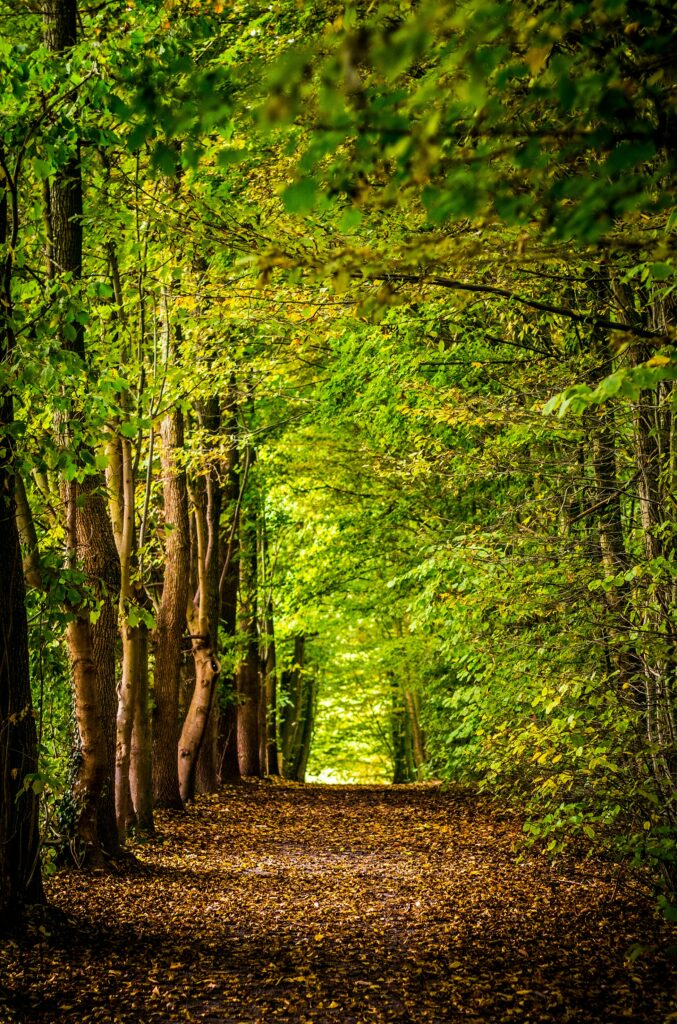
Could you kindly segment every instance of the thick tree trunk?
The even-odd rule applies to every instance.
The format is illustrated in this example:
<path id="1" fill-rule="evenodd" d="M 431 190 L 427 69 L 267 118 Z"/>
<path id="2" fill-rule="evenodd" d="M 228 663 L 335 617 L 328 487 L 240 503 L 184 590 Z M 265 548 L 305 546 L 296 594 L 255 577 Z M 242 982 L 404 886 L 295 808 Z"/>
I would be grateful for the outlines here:
<path id="1" fill-rule="evenodd" d="M 68 630 L 82 762 L 75 788 L 83 807 L 81 839 L 88 855 L 97 853 L 97 844 L 91 832 L 92 820 L 98 819 L 99 835 L 107 852 L 115 854 L 119 851 L 114 811 L 115 708 L 116 704 L 115 669 L 116 608 L 119 577 L 111 529 L 100 479 L 89 476 L 80 488 L 64 482 L 68 520 L 68 559 L 70 568 L 82 561 L 88 584 L 101 596 L 102 608 L 95 627 L 83 605 L 72 609 L 74 617 Z M 47 209 L 49 240 L 49 276 L 55 279 L 68 274 L 69 287 L 82 277 L 82 186 L 79 140 L 68 162 L 55 174 L 47 191 Z M 43 7 L 44 40 L 48 49 L 60 55 L 77 42 L 77 6 L 75 0 L 45 0 Z M 62 343 L 85 363 L 84 328 L 78 319 L 69 324 L 71 335 L 62 334 Z M 65 448 L 71 445 L 64 418 L 56 427 Z"/>
<path id="2" fill-rule="evenodd" d="M 24 780 L 38 768 L 35 721 L 33 716 L 29 675 L 28 634 L 21 553 L 14 512 L 10 472 L 5 462 L 0 467 L 0 560 L 4 573 L 3 590 L 0 600 L 0 922 L 25 903 L 38 902 L 43 898 L 39 859 L 38 800 L 32 786 L 22 793 Z M 3 404 L 3 425 L 11 413 L 6 400 Z"/>
<path id="3" fill-rule="evenodd" d="M 37 738 L 32 706 L 29 670 L 28 633 L 22 557 L 17 526 L 14 493 L 13 450 L 3 430 L 13 422 L 13 405 L 10 392 L 3 387 L 0 392 L 0 556 L 4 582 L 0 596 L 0 927 L 11 920 L 24 904 L 40 902 L 43 898 L 39 859 L 38 797 L 30 785 L 24 792 L 24 779 L 38 770 Z M 0 368 L 8 367 L 13 355 L 11 292 L 12 252 L 8 252 L 0 268 Z M 8 208 L 7 183 L 0 179 L 0 246 L 4 246 L 8 236 Z"/>
<path id="4" fill-rule="evenodd" d="M 81 761 L 74 786 L 74 795 L 78 813 L 76 835 L 83 845 L 77 856 L 97 864 L 100 860 L 100 844 L 98 828 L 98 810 L 108 768 L 105 740 L 100 717 L 98 687 L 90 621 L 87 612 L 75 611 L 67 629 L 67 639 L 71 663 L 75 697 L 75 712 L 79 743 L 77 754 Z"/>
<path id="5" fill-rule="evenodd" d="M 117 651 L 117 605 L 120 582 L 120 568 L 105 497 L 102 492 L 102 481 L 97 477 L 87 477 L 79 489 L 78 506 L 75 516 L 78 560 L 84 568 L 88 582 L 100 601 L 100 611 L 96 623 L 92 625 L 92 653 L 95 667 L 98 704 L 105 747 L 106 771 L 97 814 L 100 843 L 106 853 L 112 856 L 119 855 L 119 842 L 115 814 L 115 781 L 117 690 L 116 673 Z"/>
<path id="6" fill-rule="evenodd" d="M 246 626 L 247 648 L 245 657 L 238 666 L 237 678 L 238 694 L 240 702 L 237 709 L 237 736 L 240 773 L 244 776 L 261 776 L 261 769 L 259 747 L 259 711 L 260 685 L 258 644 L 254 633 L 255 624 L 253 619 L 242 617 L 243 630 Z"/>
<path id="7" fill-rule="evenodd" d="M 155 654 L 153 742 L 153 781 L 155 804 L 162 807 L 182 808 L 182 802 L 179 788 L 178 759 L 179 724 L 178 719 L 179 678 L 181 658 L 181 642 L 185 629 L 190 580 L 190 547 L 186 474 L 177 458 L 184 444 L 182 412 L 174 408 L 164 418 L 161 425 L 164 510 L 167 532 L 165 546 L 165 575 L 154 638 Z"/>
<path id="8" fill-rule="evenodd" d="M 194 798 L 197 761 L 205 735 L 220 665 L 208 641 L 193 641 L 193 656 L 195 664 L 195 685 L 191 702 L 181 733 L 178 750 L 180 794 L 184 804 Z"/>

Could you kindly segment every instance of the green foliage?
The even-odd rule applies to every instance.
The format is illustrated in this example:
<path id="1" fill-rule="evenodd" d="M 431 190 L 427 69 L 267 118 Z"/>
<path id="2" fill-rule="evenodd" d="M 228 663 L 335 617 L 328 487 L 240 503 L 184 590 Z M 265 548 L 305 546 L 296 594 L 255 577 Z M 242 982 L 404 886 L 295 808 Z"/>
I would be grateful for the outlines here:
<path id="1" fill-rule="evenodd" d="M 252 478 L 271 547 L 270 587 L 280 650 L 295 636 L 306 636 L 319 677 L 318 717 L 309 773 L 320 778 L 383 779 L 391 775 L 393 698 L 420 726 L 417 774 L 476 784 L 527 811 L 525 838 L 558 855 L 572 840 L 591 850 L 610 850 L 674 877 L 674 751 L 651 719 L 651 700 L 674 710 L 674 396 L 675 366 L 672 64 L 675 56 L 670 11 L 657 0 L 564 5 L 476 1 L 347 7 L 296 4 L 181 7 L 145 1 L 117 16 L 104 5 L 83 11 L 83 39 L 67 57 L 46 52 L 37 13 L 9 11 L 11 32 L 0 43 L 0 74 L 6 100 L 0 142 L 3 190 L 22 212 L 12 248 L 11 306 L 2 315 L 16 342 L 16 357 L 0 368 L 18 409 L 2 443 L 15 445 L 36 523 L 47 594 L 31 605 L 36 704 L 42 709 L 44 776 L 64 780 L 71 739 L 64 653 L 57 637 L 78 602 L 96 616 L 102 594 L 87 589 L 78 567 L 66 566 L 58 481 L 90 482 L 110 468 L 111 441 L 120 436 L 132 442 L 144 536 L 135 576 L 157 602 L 166 529 L 160 495 L 157 428 L 168 407 L 180 407 L 187 426 L 180 462 L 195 482 L 203 479 L 210 460 L 230 457 L 229 438 L 212 437 L 201 421 L 205 401 L 238 387 L 240 441 L 258 449 Z M 85 181 L 86 257 L 82 280 L 43 271 L 48 239 L 41 196 L 79 150 Z M 155 613 L 135 600 L 124 608 L 128 625 L 154 628 Z M 230 674 L 241 652 L 241 640 L 224 645 L 224 674 Z M 87 332 L 87 361 L 70 350 L 84 327 Z"/>

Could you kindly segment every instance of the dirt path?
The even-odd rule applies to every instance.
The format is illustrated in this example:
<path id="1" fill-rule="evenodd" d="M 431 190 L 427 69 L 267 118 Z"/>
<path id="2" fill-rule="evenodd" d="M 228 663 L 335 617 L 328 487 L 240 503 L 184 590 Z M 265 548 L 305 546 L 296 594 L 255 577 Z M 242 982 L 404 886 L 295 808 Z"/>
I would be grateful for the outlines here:
<path id="1" fill-rule="evenodd" d="M 50 898 L 67 916 L 48 937 L 21 950 L 16 944 L 0 949 L 0 1020 L 34 1024 L 176 1022 L 285 1022 L 341 1024 L 445 1022 L 661 1022 L 669 1019 L 670 968 L 658 952 L 629 965 L 623 955 L 634 941 L 651 946 L 659 937 L 650 906 L 638 889 L 619 884 L 614 869 L 585 864 L 556 869 L 534 857 L 520 864 L 512 849 L 519 825 L 484 812 L 470 797 L 446 795 L 432 788 L 327 788 L 259 784 L 226 789 L 217 799 L 202 801 L 186 814 L 160 816 L 160 841 L 137 849 L 144 866 L 115 876 L 63 874 L 49 882 Z"/>

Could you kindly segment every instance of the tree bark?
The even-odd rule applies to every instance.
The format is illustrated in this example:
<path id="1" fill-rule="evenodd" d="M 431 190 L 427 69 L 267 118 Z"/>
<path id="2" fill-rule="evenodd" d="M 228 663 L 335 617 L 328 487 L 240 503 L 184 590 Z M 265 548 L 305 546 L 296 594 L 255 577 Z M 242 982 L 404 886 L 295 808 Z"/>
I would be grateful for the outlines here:
<path id="1" fill-rule="evenodd" d="M 218 593 L 217 562 L 217 548 L 218 514 L 214 517 L 216 510 L 212 508 L 211 531 L 208 526 L 206 485 L 198 483 L 193 490 L 198 586 L 197 600 L 189 610 L 188 619 L 195 671 L 195 683 L 191 700 L 181 732 L 178 748 L 178 765 L 180 794 L 184 804 L 194 798 L 197 765 L 201 747 L 205 737 L 220 667 L 216 654 L 216 644 L 213 639 L 218 629 L 218 604 L 214 592 Z"/>
<path id="2" fill-rule="evenodd" d="M 279 776 L 279 761 L 277 737 L 277 680 L 276 653 L 274 633 L 274 623 L 271 603 L 264 624 L 267 639 L 263 663 L 264 687 L 266 712 L 265 729 L 266 753 L 266 774 Z"/>
<path id="3" fill-rule="evenodd" d="M 222 505 L 226 515 L 227 535 L 220 537 L 219 550 L 220 578 L 219 582 L 221 627 L 231 654 L 234 649 L 237 631 L 237 608 L 240 554 L 239 545 L 241 491 L 247 467 L 243 470 L 241 482 L 239 468 L 239 436 L 237 414 L 237 396 L 235 379 L 231 377 L 228 396 L 223 412 L 223 417 L 229 437 L 226 484 L 222 499 Z M 221 784 L 238 782 L 241 777 L 238 753 L 237 726 L 237 685 L 235 672 L 222 677 L 221 696 L 218 708 L 217 746 L 218 754 L 218 777 Z"/>
<path id="4" fill-rule="evenodd" d="M 655 637 L 652 647 L 643 653 L 646 734 L 656 785 L 663 799 L 664 808 L 673 826 L 677 821 L 675 799 L 677 792 L 677 714 L 676 710 L 677 674 L 677 626 L 673 596 L 672 574 L 666 572 L 664 566 L 674 559 L 673 539 L 669 536 L 666 541 L 664 513 L 666 502 L 661 484 L 669 475 L 669 463 L 660 447 L 661 429 L 658 390 L 644 393 L 634 407 L 634 448 L 637 471 L 640 518 L 646 559 L 655 578 L 652 584 L 652 600 L 645 606 L 643 626 L 647 634 Z M 639 349 L 635 355 L 640 363 L 650 357 L 650 352 Z"/>
<path id="5" fill-rule="evenodd" d="M 409 718 L 413 749 L 413 758 L 418 782 L 423 778 L 422 769 L 426 761 L 425 736 L 421 727 L 420 710 L 420 702 L 418 694 L 405 687 L 404 696 Z"/>
<path id="6" fill-rule="evenodd" d="M 261 776 L 259 722 L 260 686 L 260 665 L 259 642 L 257 632 L 257 552 L 256 519 L 251 508 L 246 515 L 241 516 L 240 535 L 239 632 L 245 644 L 245 653 L 237 668 L 237 687 L 239 703 L 237 710 L 237 731 L 240 772 L 244 776 Z"/>
<path id="7" fill-rule="evenodd" d="M 109 459 L 107 473 L 109 506 L 120 570 L 120 586 L 118 610 L 122 648 L 122 670 L 117 696 L 115 751 L 115 811 L 119 840 L 124 842 L 129 825 L 135 824 L 135 807 L 132 799 L 130 777 L 132 736 L 142 668 L 141 658 L 147 655 L 147 644 L 142 643 L 141 607 L 145 602 L 142 584 L 133 581 L 133 571 L 138 563 L 135 515 L 135 471 L 131 439 L 123 435 L 117 422 L 113 427 L 114 435 L 108 447 Z M 124 327 L 126 322 L 121 280 L 115 243 L 110 241 L 107 248 L 116 306 L 115 324 Z M 127 417 L 130 406 L 129 394 L 125 392 L 122 397 L 123 416 Z M 123 341 L 123 359 L 129 359 L 129 346 Z"/>
<path id="8" fill-rule="evenodd" d="M 207 538 L 205 557 L 205 572 L 208 607 L 207 613 L 211 651 L 218 661 L 218 653 L 220 610 L 220 566 L 219 559 L 220 523 L 222 503 L 222 479 L 223 467 L 220 460 L 211 455 L 206 476 L 206 507 L 205 518 Z M 204 729 L 204 734 L 200 741 L 195 780 L 196 791 L 200 793 L 214 792 L 218 787 L 218 703 L 216 699 L 218 679 L 214 683 L 210 699 L 210 709 Z M 221 424 L 220 405 L 218 397 L 213 397 L 205 402 L 200 412 L 201 425 L 209 437 L 216 440 L 220 432 Z"/>
<path id="9" fill-rule="evenodd" d="M 262 764 L 267 775 L 279 775 L 279 763 L 277 737 L 277 675 L 273 604 L 273 597 L 269 578 L 269 556 L 265 521 L 261 527 L 261 560 L 263 599 L 265 605 L 260 630 L 262 642 L 261 662 L 262 672 L 262 702 L 264 709 L 262 724 Z"/>
<path id="10" fill-rule="evenodd" d="M 153 785 L 155 805 L 179 809 L 183 806 L 180 793 L 177 756 L 179 736 L 178 707 L 181 642 L 185 629 L 190 580 L 190 547 L 186 475 L 177 456 L 184 446 L 183 415 L 177 407 L 167 413 L 161 424 L 164 513 L 166 530 L 164 583 L 154 636 L 155 658 L 154 692 L 155 710 L 153 722 Z"/>
<path id="11" fill-rule="evenodd" d="M 153 780 L 149 684 L 148 661 L 148 629 L 143 623 L 139 626 L 138 649 L 138 685 L 135 698 L 133 729 L 131 742 L 129 779 L 131 797 L 134 809 L 137 829 L 151 835 L 154 831 L 153 806 Z"/>
<path id="12" fill-rule="evenodd" d="M 280 690 L 283 698 L 280 709 L 280 739 L 282 759 L 282 772 L 285 778 L 303 782 L 309 755 L 313 729 L 316 697 L 316 683 L 313 674 L 307 671 L 305 663 L 305 637 L 297 636 L 294 641 L 293 661 L 291 667 L 283 672 L 280 679 Z"/>
<path id="13" fill-rule="evenodd" d="M 32 704 L 29 669 L 28 629 L 22 556 L 16 519 L 14 453 L 10 437 L 5 435 L 5 428 L 13 422 L 13 405 L 11 393 L 4 385 L 0 390 L 0 516 L 0 564 L 3 568 L 3 585 L 0 597 L 0 922 L 10 921 L 23 905 L 42 901 L 43 895 L 39 861 L 38 798 L 32 786 L 24 790 L 24 779 L 38 771 L 37 739 Z M 0 267 L 0 366 L 8 366 L 13 358 L 12 305 L 11 283 L 13 267 L 13 252 L 8 251 Z M 0 246 L 5 246 L 8 238 L 8 182 L 0 177 Z"/>
<path id="14" fill-rule="evenodd" d="M 413 782 L 416 778 L 411 721 L 405 695 L 401 686 L 393 676 L 391 680 L 391 706 L 390 723 L 393 764 L 393 784 L 404 784 Z"/>
<path id="15" fill-rule="evenodd" d="M 117 560 L 110 557 L 115 550 L 101 480 L 90 475 L 80 487 L 65 481 L 62 490 L 66 504 L 69 567 L 73 568 L 81 559 L 89 585 L 102 601 L 98 622 L 94 626 L 84 603 L 72 609 L 73 619 L 68 628 L 68 644 L 71 656 L 82 764 L 75 788 L 83 808 L 80 837 L 88 854 L 97 855 L 98 845 L 92 834 L 92 820 L 99 819 L 100 836 L 108 853 L 115 855 L 118 851 L 117 830 L 115 826 L 113 785 L 115 748 L 115 648 L 117 588 L 119 584 Z M 49 276 L 56 280 L 65 274 L 69 288 L 81 280 L 83 244 L 82 221 L 82 179 L 80 161 L 80 142 L 76 140 L 69 160 L 56 172 L 47 192 Z M 45 44 L 54 54 L 63 54 L 77 43 L 77 0 L 43 0 L 43 28 Z M 84 327 L 78 319 L 69 324 L 70 334 L 62 329 L 62 344 L 85 362 Z M 56 426 L 63 446 L 70 444 L 65 420 Z M 72 416 L 81 417 L 81 413 L 74 409 Z"/>
<path id="16" fill-rule="evenodd" d="M 100 605 L 97 621 L 91 625 L 92 639 L 91 648 L 94 661 L 98 703 L 105 749 L 105 775 L 97 813 L 99 838 L 104 851 L 111 856 L 117 856 L 120 850 L 115 810 L 117 683 L 116 675 L 118 626 L 117 621 L 117 606 L 120 583 L 120 569 L 105 498 L 102 492 L 102 482 L 98 476 L 87 478 L 79 488 L 76 518 L 77 554 L 86 574 L 88 584 L 97 595 Z"/>

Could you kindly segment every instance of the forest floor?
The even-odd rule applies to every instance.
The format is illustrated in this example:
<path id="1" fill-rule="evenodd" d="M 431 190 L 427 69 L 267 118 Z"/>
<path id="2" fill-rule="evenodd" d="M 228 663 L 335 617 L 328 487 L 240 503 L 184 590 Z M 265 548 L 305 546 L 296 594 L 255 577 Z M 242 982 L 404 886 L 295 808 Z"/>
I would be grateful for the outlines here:
<path id="1" fill-rule="evenodd" d="M 661 951 L 669 937 L 654 916 L 651 896 L 615 866 L 585 862 L 554 865 L 532 853 L 521 859 L 515 851 L 521 823 L 462 793 L 445 793 L 435 787 L 331 787 L 248 783 L 200 800 L 184 814 L 160 813 L 156 840 L 133 848 L 140 862 L 113 873 L 62 872 L 48 881 L 48 894 L 55 910 L 29 940 L 0 947 L 0 1020 L 28 1024 L 185 1022 L 336 1024 L 477 1022 L 677 1022 L 674 964 Z M 633 963 L 626 955 L 634 942 L 650 949 Z"/>

